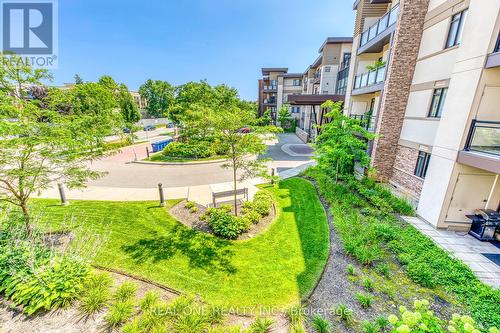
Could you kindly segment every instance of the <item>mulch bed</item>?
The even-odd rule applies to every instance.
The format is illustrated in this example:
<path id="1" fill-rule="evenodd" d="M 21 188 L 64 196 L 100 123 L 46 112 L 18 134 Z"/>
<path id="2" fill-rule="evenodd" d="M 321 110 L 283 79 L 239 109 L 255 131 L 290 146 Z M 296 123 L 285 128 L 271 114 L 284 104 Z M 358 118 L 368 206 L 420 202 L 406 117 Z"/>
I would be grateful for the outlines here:
<path id="1" fill-rule="evenodd" d="M 178 220 L 178 221 L 186 226 L 195 230 L 211 234 L 214 234 L 206 221 L 201 221 L 200 217 L 207 209 L 207 207 L 197 204 L 194 205 L 198 208 L 198 212 L 191 213 L 189 209 L 185 208 L 186 200 L 184 200 L 170 209 L 170 214 Z M 252 225 L 249 231 L 239 236 L 236 240 L 245 240 L 250 239 L 264 232 L 274 222 L 276 215 L 276 209 L 274 203 L 269 215 L 261 219 L 258 224 L 252 224 Z M 238 205 L 238 210 L 241 211 L 241 205 Z"/>

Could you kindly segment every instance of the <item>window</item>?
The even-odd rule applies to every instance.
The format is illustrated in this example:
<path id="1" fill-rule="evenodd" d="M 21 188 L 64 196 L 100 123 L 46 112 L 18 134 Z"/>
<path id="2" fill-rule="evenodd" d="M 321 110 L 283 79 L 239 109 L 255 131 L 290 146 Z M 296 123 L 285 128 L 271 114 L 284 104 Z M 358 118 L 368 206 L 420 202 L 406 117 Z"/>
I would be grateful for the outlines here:
<path id="1" fill-rule="evenodd" d="M 331 71 L 331 67 L 330 66 L 326 66 L 325 68 L 325 72 L 330 72 Z"/>
<path id="2" fill-rule="evenodd" d="M 302 84 L 302 80 L 298 79 L 294 79 L 293 82 L 293 86 L 301 86 Z"/>
<path id="3" fill-rule="evenodd" d="M 446 45 L 446 49 L 452 47 L 461 43 L 461 40 L 464 23 L 467 16 L 468 11 L 467 9 L 463 11 L 452 16 L 449 32 Z"/>
<path id="4" fill-rule="evenodd" d="M 292 114 L 299 113 L 300 113 L 300 107 L 296 106 L 292 106 L 294 107 L 290 107 L 290 111 Z"/>
<path id="5" fill-rule="evenodd" d="M 440 88 L 434 90 L 433 96 L 430 109 L 428 115 L 428 117 L 435 118 L 440 118 L 441 116 L 445 101 L 447 93 L 448 88 Z"/>
<path id="6" fill-rule="evenodd" d="M 418 177 L 423 178 L 425 178 L 429 164 L 430 159 L 431 155 L 425 152 L 421 151 L 419 151 L 419 153 L 415 170 L 414 174 Z"/>
<path id="7" fill-rule="evenodd" d="M 497 42 L 495 47 L 494 52 L 500 52 L 500 32 L 499 35 L 497 39 Z"/>

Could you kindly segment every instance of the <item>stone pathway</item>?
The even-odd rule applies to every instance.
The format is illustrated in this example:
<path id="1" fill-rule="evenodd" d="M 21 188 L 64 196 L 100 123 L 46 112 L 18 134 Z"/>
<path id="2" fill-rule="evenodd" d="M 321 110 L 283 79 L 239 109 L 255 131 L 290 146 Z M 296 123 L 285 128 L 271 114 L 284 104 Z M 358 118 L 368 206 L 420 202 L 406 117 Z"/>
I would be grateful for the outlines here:
<path id="1" fill-rule="evenodd" d="M 496 254 L 500 255 L 500 249 L 488 242 L 482 242 L 465 233 L 436 229 L 418 217 L 404 217 L 404 219 L 415 227 L 421 232 L 430 238 L 439 246 L 456 258 L 461 260 L 470 267 L 470 268 L 482 282 L 496 288 L 500 288 L 500 267 L 488 259 L 482 254 Z"/>

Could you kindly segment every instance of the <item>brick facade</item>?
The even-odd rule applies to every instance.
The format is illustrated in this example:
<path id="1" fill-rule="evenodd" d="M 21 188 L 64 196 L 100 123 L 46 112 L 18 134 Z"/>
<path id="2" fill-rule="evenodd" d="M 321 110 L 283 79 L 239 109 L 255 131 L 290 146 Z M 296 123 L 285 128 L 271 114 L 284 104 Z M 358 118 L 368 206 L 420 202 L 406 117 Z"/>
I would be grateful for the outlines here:
<path id="1" fill-rule="evenodd" d="M 387 181 L 392 178 L 397 149 L 412 81 L 421 40 L 425 18 L 427 11 L 429 0 L 400 0 L 400 16 L 392 42 L 392 49 L 389 61 L 387 76 L 382 97 L 377 126 L 379 135 L 374 144 L 372 159 L 373 166 L 377 169 L 381 180 Z"/>
<path id="2" fill-rule="evenodd" d="M 423 180 L 415 176 L 414 175 L 415 167 L 417 162 L 419 151 L 416 149 L 402 146 L 398 146 L 392 175 L 391 182 L 398 186 L 402 188 L 416 197 L 420 195 L 423 185 Z"/>

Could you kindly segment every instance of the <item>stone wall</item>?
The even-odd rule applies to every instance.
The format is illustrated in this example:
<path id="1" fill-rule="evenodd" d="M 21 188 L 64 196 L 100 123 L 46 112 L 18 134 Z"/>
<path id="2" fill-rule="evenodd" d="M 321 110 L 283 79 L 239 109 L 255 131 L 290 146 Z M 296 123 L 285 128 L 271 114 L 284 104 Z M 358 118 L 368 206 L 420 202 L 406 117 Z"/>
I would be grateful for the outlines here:
<path id="1" fill-rule="evenodd" d="M 420 195 L 423 185 L 423 180 L 415 176 L 414 173 L 418 157 L 419 151 L 416 149 L 402 146 L 398 146 L 391 181 L 393 184 L 403 189 L 404 191 L 409 193 L 416 198 Z"/>
<path id="2" fill-rule="evenodd" d="M 428 8 L 429 0 L 400 0 L 400 16 L 397 27 L 392 40 L 392 49 L 389 61 L 387 76 L 383 93 L 377 127 L 379 136 L 375 141 L 372 158 L 372 164 L 378 171 L 381 181 L 389 181 L 392 177 L 394 164 L 409 94 L 419 50 L 426 13 Z"/>

